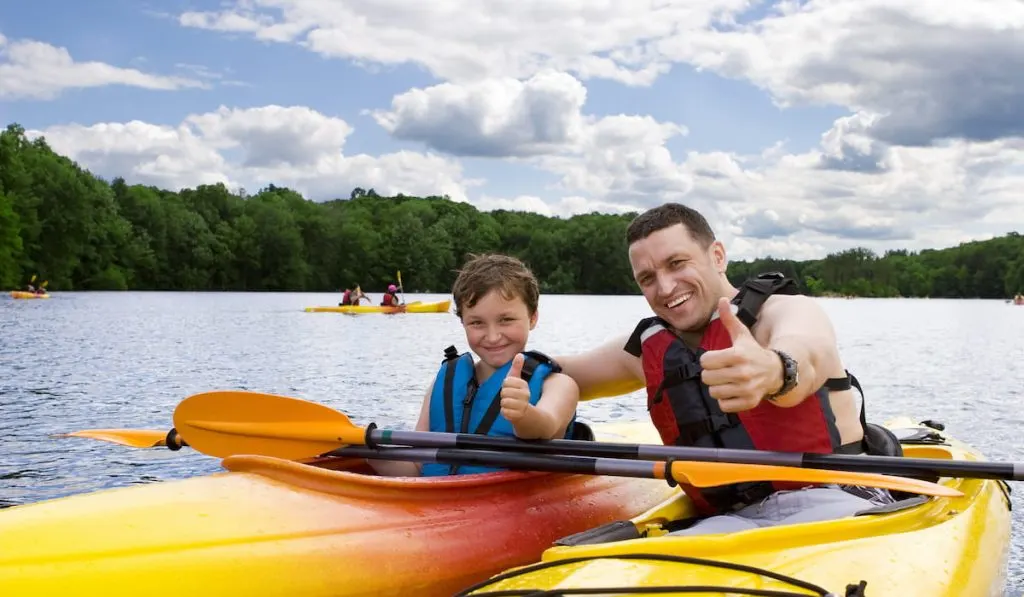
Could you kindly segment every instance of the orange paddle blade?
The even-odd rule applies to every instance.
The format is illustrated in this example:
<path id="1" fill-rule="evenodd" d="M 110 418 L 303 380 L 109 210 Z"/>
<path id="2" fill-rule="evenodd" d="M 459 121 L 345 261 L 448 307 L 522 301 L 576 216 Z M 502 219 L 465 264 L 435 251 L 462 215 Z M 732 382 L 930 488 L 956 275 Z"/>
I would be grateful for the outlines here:
<path id="1" fill-rule="evenodd" d="M 700 487 L 710 487 L 752 481 L 771 481 L 824 484 L 854 485 L 884 488 L 897 491 L 941 497 L 963 497 L 962 492 L 946 486 L 917 479 L 879 474 L 765 465 L 686 461 L 673 461 L 671 474 L 678 482 Z M 660 473 L 664 474 L 664 463 L 658 463 L 662 469 Z"/>
<path id="2" fill-rule="evenodd" d="M 144 448 L 156 447 L 166 445 L 167 431 L 134 429 L 88 429 L 62 434 L 56 434 L 52 437 L 79 437 L 100 440 L 131 447 Z"/>
<path id="3" fill-rule="evenodd" d="M 354 426 L 346 415 L 323 405 L 298 399 L 251 391 L 211 391 L 190 396 L 180 403 L 174 413 L 174 425 L 180 435 L 196 450 L 209 455 L 220 457 L 243 454 L 256 454 L 294 460 L 312 457 L 351 444 L 363 444 L 365 430 Z"/>

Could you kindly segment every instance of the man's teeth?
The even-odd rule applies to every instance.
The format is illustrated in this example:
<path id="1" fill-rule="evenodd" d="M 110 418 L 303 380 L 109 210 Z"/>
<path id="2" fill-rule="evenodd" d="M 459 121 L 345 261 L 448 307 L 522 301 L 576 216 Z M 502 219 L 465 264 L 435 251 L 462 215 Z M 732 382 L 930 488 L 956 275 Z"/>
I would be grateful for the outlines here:
<path id="1" fill-rule="evenodd" d="M 673 308 L 682 304 L 692 297 L 693 293 L 689 293 L 674 300 L 667 304 L 667 308 Z"/>

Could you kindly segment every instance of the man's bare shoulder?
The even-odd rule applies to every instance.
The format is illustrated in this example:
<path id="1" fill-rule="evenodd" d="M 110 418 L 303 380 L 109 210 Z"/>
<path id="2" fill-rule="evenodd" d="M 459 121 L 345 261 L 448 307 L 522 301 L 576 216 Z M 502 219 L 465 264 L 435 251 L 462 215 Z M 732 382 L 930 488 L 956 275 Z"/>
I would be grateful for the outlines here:
<path id="1" fill-rule="evenodd" d="M 753 331 L 758 340 L 766 339 L 783 330 L 787 332 L 814 333 L 830 336 L 834 333 L 830 318 L 817 299 L 806 295 L 771 295 L 764 303 Z"/>

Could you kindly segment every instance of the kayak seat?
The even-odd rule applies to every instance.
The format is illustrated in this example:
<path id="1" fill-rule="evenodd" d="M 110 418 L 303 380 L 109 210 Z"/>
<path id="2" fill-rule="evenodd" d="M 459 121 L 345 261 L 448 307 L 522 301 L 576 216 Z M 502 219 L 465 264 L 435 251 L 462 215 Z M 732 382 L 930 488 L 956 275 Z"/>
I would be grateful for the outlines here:
<path id="1" fill-rule="evenodd" d="M 881 425 L 870 423 L 866 423 L 863 442 L 864 451 L 867 455 L 876 456 L 894 456 L 901 457 L 904 455 L 900 440 L 893 431 Z"/>
<path id="2" fill-rule="evenodd" d="M 571 437 L 568 439 L 582 441 L 595 441 L 596 437 L 590 426 L 581 421 L 577 420 L 573 425 L 573 431 Z"/>
<path id="3" fill-rule="evenodd" d="M 913 494 L 909 494 L 911 497 L 900 499 L 890 504 L 881 505 L 856 512 L 853 516 L 859 516 L 885 514 L 899 511 L 915 507 L 928 502 L 931 498 L 927 496 Z M 896 492 L 892 492 L 895 498 Z"/>
<path id="4" fill-rule="evenodd" d="M 619 541 L 637 539 L 644 536 L 631 520 L 620 520 L 604 524 L 600 526 L 560 538 L 552 543 L 558 546 L 571 546 L 588 545 Z"/>

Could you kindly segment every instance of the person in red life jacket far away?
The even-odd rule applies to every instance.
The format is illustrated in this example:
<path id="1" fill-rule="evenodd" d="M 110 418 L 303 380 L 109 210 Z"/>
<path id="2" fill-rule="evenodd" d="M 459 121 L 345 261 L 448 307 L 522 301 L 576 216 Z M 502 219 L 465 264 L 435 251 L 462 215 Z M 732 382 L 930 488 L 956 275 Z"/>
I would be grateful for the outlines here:
<path id="1" fill-rule="evenodd" d="M 382 297 L 381 306 L 399 306 L 401 303 L 397 294 L 398 289 L 393 283 L 388 286 L 387 292 Z"/>
<path id="2" fill-rule="evenodd" d="M 648 410 L 664 444 L 673 445 L 826 453 L 903 455 L 896 436 L 880 426 L 867 423 L 859 382 L 844 369 L 831 321 L 814 298 L 798 294 L 794 281 L 776 273 L 763 274 L 734 287 L 728 279 L 726 250 L 700 212 L 676 203 L 667 203 L 637 216 L 627 228 L 628 256 L 634 278 L 655 315 L 641 320 L 632 333 L 581 354 L 554 357 L 565 373 L 578 382 L 581 400 L 629 393 L 646 387 Z M 701 489 L 681 485 L 703 516 L 687 528 L 671 531 L 681 535 L 720 533 L 791 523 L 834 519 L 895 501 L 887 490 L 864 487 L 756 482 Z"/>
<path id="3" fill-rule="evenodd" d="M 343 291 L 342 299 L 338 306 L 358 305 L 360 300 L 365 299 L 370 303 L 370 299 L 361 290 L 360 286 L 357 284 L 354 290 L 347 288 Z"/>

